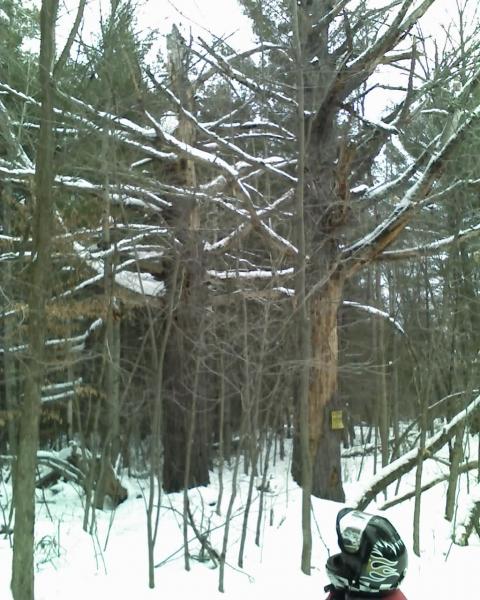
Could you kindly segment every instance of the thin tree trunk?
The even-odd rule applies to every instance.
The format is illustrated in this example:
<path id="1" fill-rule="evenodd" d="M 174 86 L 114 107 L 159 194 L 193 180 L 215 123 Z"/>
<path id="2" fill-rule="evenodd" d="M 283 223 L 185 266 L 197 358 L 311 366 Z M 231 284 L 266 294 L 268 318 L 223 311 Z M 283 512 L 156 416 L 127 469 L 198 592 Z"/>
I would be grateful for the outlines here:
<path id="1" fill-rule="evenodd" d="M 224 361 L 223 352 L 220 355 L 220 396 L 219 401 L 220 405 L 219 407 L 220 411 L 218 427 L 219 443 L 219 456 L 218 475 L 219 487 L 216 510 L 216 515 L 221 515 L 221 506 L 224 490 L 224 480 L 223 480 L 225 460 L 224 435 L 225 417 L 225 382 Z"/>
<path id="2" fill-rule="evenodd" d="M 291 0 L 294 36 L 293 40 L 296 58 L 298 117 L 298 157 L 296 201 L 298 259 L 296 272 L 296 291 L 298 330 L 299 334 L 299 358 L 301 362 L 298 386 L 298 392 L 302 497 L 302 545 L 301 566 L 302 572 L 310 576 L 311 568 L 312 539 L 311 526 L 312 461 L 312 448 L 309 442 L 310 429 L 309 424 L 309 407 L 309 383 L 311 356 L 311 336 L 306 293 L 306 243 L 304 209 L 304 192 L 305 152 L 306 148 L 304 115 L 305 109 L 302 42 L 297 1 Z"/>
<path id="3" fill-rule="evenodd" d="M 390 458 L 391 461 L 395 460 L 399 451 L 400 429 L 399 398 L 399 393 L 398 356 L 398 338 L 397 333 L 391 328 L 391 345 L 392 381 L 391 385 L 392 391 L 392 423 L 394 439 L 394 449 Z M 390 317 L 395 318 L 396 291 L 397 269 L 393 266 L 393 270 L 389 270 L 389 289 L 388 293 L 389 301 L 389 311 Z"/>
<path id="4" fill-rule="evenodd" d="M 373 319 L 376 324 L 377 344 L 378 353 L 377 358 L 380 371 L 379 376 L 379 388 L 378 393 L 379 401 L 378 420 L 381 445 L 381 456 L 382 468 L 388 464 L 389 454 L 389 408 L 387 378 L 387 358 L 385 342 L 385 324 L 384 319 Z M 381 273 L 379 265 L 376 265 L 375 288 L 375 295 L 378 308 L 383 309 L 381 305 L 382 301 Z"/>
<path id="5" fill-rule="evenodd" d="M 14 345 L 15 335 L 15 324 L 14 326 L 15 315 L 5 314 L 4 319 L 4 369 L 5 391 L 5 403 L 8 414 L 7 418 L 8 436 L 8 452 L 14 456 L 16 453 L 16 429 L 15 425 L 14 412 L 16 408 L 15 392 L 16 372 L 16 363 L 11 349 Z M 6 234 L 9 235 L 11 228 L 11 205 L 12 199 L 7 187 L 2 193 L 3 215 L 3 227 Z M 11 261 L 7 261 L 4 268 L 5 272 L 2 288 L 4 293 L 8 296 L 13 292 L 12 269 Z"/>
<path id="6" fill-rule="evenodd" d="M 451 455 L 450 468 L 446 497 L 445 514 L 445 519 L 449 521 L 453 520 L 455 510 L 457 493 L 458 481 L 461 471 L 460 467 L 464 457 L 464 447 L 466 424 L 463 424 L 459 429 L 455 437 L 453 448 Z"/>
<path id="7" fill-rule="evenodd" d="M 265 314 L 261 348 L 256 368 L 256 379 L 252 401 L 253 405 L 252 409 L 253 411 L 250 444 L 250 457 L 252 465 L 248 491 L 247 500 L 245 507 L 238 561 L 239 567 L 243 568 L 243 558 L 247 534 L 248 520 L 250 513 L 254 485 L 256 476 L 258 475 L 258 466 L 261 460 L 261 446 L 259 416 L 259 406 L 262 393 L 265 355 L 267 343 L 269 320 L 269 310 L 267 307 Z M 247 307 L 245 302 L 244 307 L 245 356 L 246 367 L 248 363 L 248 330 Z M 260 496 L 260 501 L 259 516 L 262 512 L 263 496 L 263 487 Z M 247 367 L 245 373 L 246 378 L 245 385 L 249 385 L 250 376 Z M 265 469 L 263 473 L 263 485 L 265 482 L 267 474 L 266 470 L 267 464 L 265 464 Z M 268 409 L 266 420 L 268 423 L 268 415 L 270 411 Z"/>
<path id="8" fill-rule="evenodd" d="M 243 395 L 243 411 L 248 424 L 248 442 L 245 446 L 245 465 L 248 462 L 251 466 L 247 496 L 243 518 L 242 529 L 238 559 L 238 566 L 243 569 L 243 558 L 247 532 L 248 519 L 250 514 L 254 483 L 256 474 L 258 456 L 257 441 L 258 397 L 256 393 L 252 392 L 250 356 L 248 336 L 248 313 L 246 300 L 244 299 L 242 304 L 243 314 L 243 356 L 244 372 Z M 262 337 L 262 343 L 264 343 L 265 337 L 265 333 Z"/>
<path id="9" fill-rule="evenodd" d="M 238 489 L 238 473 L 240 461 L 241 449 L 240 443 L 236 453 L 232 475 L 231 489 L 231 493 L 225 517 L 225 523 L 221 553 L 219 557 L 219 576 L 218 591 L 224 594 L 225 588 L 225 568 L 228 546 L 231 520 L 235 501 Z M 245 431 L 245 420 L 243 417 L 240 429 L 240 439 L 242 439 Z"/>
<path id="10" fill-rule="evenodd" d="M 156 376 L 152 415 L 151 444 L 149 482 L 149 491 L 147 501 L 147 538 L 148 560 L 148 576 L 149 588 L 153 589 L 155 585 L 155 570 L 154 551 L 157 537 L 159 520 L 163 478 L 164 447 L 162 438 L 163 426 L 163 394 L 165 359 L 169 339 L 173 323 L 176 300 L 179 268 L 179 260 L 177 256 L 171 278 L 166 317 L 162 340 L 158 350 L 155 344 L 153 349 L 156 360 Z M 150 325 L 153 329 L 153 320 Z"/>
<path id="11" fill-rule="evenodd" d="M 271 450 L 275 437 L 275 431 L 273 430 L 268 436 L 265 454 L 264 464 L 264 468 L 260 492 L 259 505 L 259 509 L 257 519 L 255 539 L 255 544 L 260 547 L 260 541 L 261 525 L 263 516 L 264 508 L 264 501 L 265 493 L 267 485 L 268 467 L 270 458 L 270 454 Z"/>
<path id="12" fill-rule="evenodd" d="M 188 491 L 192 458 L 193 445 L 195 434 L 195 430 L 197 422 L 197 404 L 199 391 L 198 387 L 201 355 L 198 351 L 195 362 L 195 373 L 192 394 L 192 402 L 188 427 L 188 434 L 186 442 L 185 473 L 183 495 L 183 526 L 184 548 L 184 560 L 185 570 L 190 571 L 190 559 L 188 539 L 189 502 Z M 203 345 L 201 339 L 199 344 Z"/>
<path id="13" fill-rule="evenodd" d="M 417 375 L 414 371 L 414 379 L 420 412 L 419 424 L 420 428 L 420 435 L 415 483 L 415 494 L 413 524 L 413 550 L 416 555 L 420 557 L 420 530 L 421 508 L 422 481 L 423 465 L 428 423 L 428 411 L 429 399 L 432 386 L 433 374 L 429 370 L 423 390 L 417 382 Z M 425 301 L 426 327 L 426 331 L 430 332 L 430 306 L 428 293 L 427 291 Z M 425 264 L 425 289 L 428 290 L 428 276 Z M 426 359 L 426 364 L 430 364 L 431 360 L 430 352 L 428 352 Z M 414 366 L 414 370 L 419 368 L 418 364 Z M 430 344 L 434 340 L 430 339 Z"/>
<path id="14" fill-rule="evenodd" d="M 11 589 L 14 600 L 34 600 L 34 560 L 35 494 L 36 454 L 38 445 L 41 392 L 45 364 L 46 308 L 50 288 L 51 262 L 51 246 L 53 215 L 53 181 L 54 177 L 53 158 L 54 148 L 53 117 L 53 104 L 54 88 L 51 74 L 55 55 L 55 24 L 57 8 L 57 0 L 43 0 L 40 13 L 40 28 L 41 34 L 39 68 L 39 82 L 41 97 L 40 128 L 35 175 L 33 216 L 34 220 L 32 261 L 30 282 L 28 334 L 29 354 L 25 371 L 25 389 L 20 421 L 20 432 L 16 465 L 16 475 L 14 479 L 15 515 Z"/>
<path id="15" fill-rule="evenodd" d="M 416 555 L 420 557 L 420 529 L 421 507 L 422 481 L 423 465 L 427 432 L 427 415 L 428 397 L 426 393 L 420 397 L 421 407 L 421 417 L 419 421 L 420 425 L 420 436 L 418 452 L 417 467 L 415 477 L 415 498 L 414 505 L 413 528 L 413 550 Z"/>

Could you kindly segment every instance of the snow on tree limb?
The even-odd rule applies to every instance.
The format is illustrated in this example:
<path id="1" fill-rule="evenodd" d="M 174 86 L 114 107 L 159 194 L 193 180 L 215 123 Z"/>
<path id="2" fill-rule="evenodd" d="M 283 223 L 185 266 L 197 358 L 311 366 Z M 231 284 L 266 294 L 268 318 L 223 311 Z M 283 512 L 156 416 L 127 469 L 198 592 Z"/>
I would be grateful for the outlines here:
<path id="1" fill-rule="evenodd" d="M 68 345 L 72 346 L 71 351 L 81 351 L 85 348 L 85 344 L 89 336 L 97 329 L 102 326 L 104 321 L 101 317 L 92 322 L 85 332 L 79 335 L 61 338 L 54 338 L 48 339 L 45 343 L 45 347 L 56 347 Z M 28 347 L 27 343 L 20 345 L 8 348 L 8 352 L 15 353 L 26 351 Z M 0 354 L 4 353 L 6 349 L 0 347 Z"/>
<path id="2" fill-rule="evenodd" d="M 418 449 L 414 448 L 382 469 L 372 478 L 358 495 L 350 500 L 351 504 L 360 510 L 364 510 L 374 499 L 378 493 L 385 489 L 392 483 L 415 467 L 418 461 Z M 445 445 L 455 434 L 459 427 L 467 421 L 471 415 L 475 413 L 480 407 L 480 394 L 470 404 L 447 423 L 440 432 L 427 439 L 423 459 L 430 457 Z"/>
<path id="3" fill-rule="evenodd" d="M 115 131 L 109 134 L 115 139 L 136 150 L 141 152 L 151 158 L 154 158 L 163 161 L 176 162 L 179 158 L 177 154 L 172 152 L 163 152 L 153 147 L 129 137 L 126 133 Z"/>
<path id="4" fill-rule="evenodd" d="M 273 228 L 267 225 L 261 220 L 260 226 L 267 235 L 270 240 L 274 244 L 283 252 L 290 255 L 298 255 L 298 249 L 290 242 L 285 238 L 273 230 Z"/>
<path id="5" fill-rule="evenodd" d="M 453 540 L 455 544 L 462 546 L 468 545 L 469 537 L 475 528 L 480 537 L 480 484 L 477 483 L 469 494 L 466 506 L 462 510 L 460 515 L 457 515 L 457 520 L 453 536 Z"/>
<path id="6" fill-rule="evenodd" d="M 415 497 L 415 489 L 400 496 L 396 496 L 391 499 L 380 506 L 380 510 L 386 510 L 403 502 L 411 499 Z M 449 473 L 447 472 L 437 477 L 422 485 L 421 491 L 422 493 L 431 489 L 435 486 L 449 480 Z M 478 468 L 478 460 L 476 461 L 470 461 L 459 466 L 459 474 L 468 472 L 469 471 Z"/>
<path id="7" fill-rule="evenodd" d="M 277 277 L 281 277 L 292 276 L 294 272 L 294 268 L 286 268 L 288 269 L 270 270 L 266 269 L 246 270 L 235 269 L 220 271 L 211 269 L 206 271 L 208 276 L 213 279 L 225 280 L 266 279 L 273 279 Z"/>
<path id="8" fill-rule="evenodd" d="M 259 118 L 252 121 L 219 123 L 218 121 L 210 123 L 202 123 L 202 125 L 212 131 L 212 130 L 227 131 L 231 136 L 231 132 L 236 130 L 245 131 L 254 131 L 258 129 L 269 131 L 278 132 L 280 139 L 290 140 L 293 141 L 296 139 L 294 134 L 281 125 Z"/>
<path id="9" fill-rule="evenodd" d="M 364 187 L 361 194 L 362 200 L 373 200 L 386 198 L 402 185 L 406 183 L 413 178 L 428 159 L 428 149 L 425 149 L 415 162 L 409 162 L 403 171 L 392 180 L 387 182 L 384 182 L 369 188 L 368 187 Z M 433 148 L 440 138 L 440 135 L 433 140 L 429 146 L 429 148 Z"/>
<path id="10" fill-rule="evenodd" d="M 153 192 L 144 188 L 138 186 L 117 184 L 110 186 L 110 200 L 115 204 L 120 204 L 124 206 L 132 206 L 145 210 L 157 212 L 164 208 L 171 206 L 171 202 L 165 200 Z M 54 181 L 54 185 L 74 192 L 92 194 L 98 196 L 103 199 L 105 192 L 105 185 L 94 183 L 83 178 L 58 175 L 56 175 Z M 30 168 L 19 168 L 0 166 L 0 178 L 4 181 L 19 185 L 25 189 L 30 189 L 31 180 L 34 175 L 34 167 Z"/>
<path id="11" fill-rule="evenodd" d="M 423 245 L 402 249 L 385 251 L 377 257 L 380 260 L 400 260 L 416 258 L 435 254 L 439 251 L 444 249 L 455 243 L 461 243 L 476 237 L 480 234 L 480 223 L 470 228 L 463 230 L 454 235 Z"/>
<path id="12" fill-rule="evenodd" d="M 157 279 L 149 273 L 144 273 L 138 270 L 134 271 L 125 270 L 127 265 L 136 264 L 136 259 L 127 263 L 118 266 L 114 274 L 114 283 L 122 288 L 134 293 L 142 296 L 159 297 L 163 296 L 165 292 L 165 283 Z M 73 290 L 69 290 L 68 294 L 101 280 L 104 275 L 104 257 L 109 253 L 92 253 L 78 242 L 74 242 L 74 248 L 77 254 L 97 275 L 77 285 Z M 65 292 L 62 296 L 66 296 Z"/>
<path id="13" fill-rule="evenodd" d="M 140 126 L 129 119 L 124 118 L 108 112 L 98 110 L 93 106 L 79 99 L 64 93 L 60 90 L 57 89 L 57 94 L 66 101 L 69 102 L 84 112 L 112 126 L 116 129 L 121 129 L 129 133 L 147 140 L 152 140 L 156 138 L 156 133 L 154 128 L 147 128 Z"/>
<path id="14" fill-rule="evenodd" d="M 370 74 L 381 61 L 388 51 L 392 50 L 399 41 L 406 31 L 410 29 L 425 13 L 436 0 L 424 0 L 420 6 L 407 16 L 408 11 L 413 5 L 415 0 L 404 0 L 403 4 L 393 21 L 383 34 L 359 56 L 354 60 L 347 64 L 347 69 L 354 73 L 363 71 Z"/>
<path id="15" fill-rule="evenodd" d="M 471 127 L 478 119 L 480 115 L 480 106 L 478 106 L 455 131 L 450 134 L 439 149 L 430 159 L 425 169 L 418 179 L 407 191 L 388 216 L 372 231 L 356 242 L 347 247 L 343 251 L 343 262 L 348 264 L 347 271 L 349 275 L 353 274 L 366 263 L 372 260 L 395 241 L 408 223 L 413 217 L 415 212 L 429 194 L 434 183 L 441 174 L 446 162 L 458 147 Z M 445 126 L 444 132 L 450 132 L 450 123 Z"/>
<path id="16" fill-rule="evenodd" d="M 1 117 L 0 121 L 3 138 L 11 148 L 11 152 L 15 157 L 14 161 L 17 162 L 17 160 L 27 169 L 34 170 L 34 165 L 26 153 L 19 141 L 19 136 L 14 134 L 13 125 L 8 112 L 7 108 L 4 103 L 0 100 L 0 113 Z"/>
<path id="17" fill-rule="evenodd" d="M 402 335 L 407 335 L 401 324 L 386 312 L 374 307 L 362 304 L 357 302 L 344 300 L 342 303 L 343 306 L 350 307 L 357 309 L 382 318 L 390 322 Z"/>
<path id="18" fill-rule="evenodd" d="M 239 176 L 238 168 L 232 166 L 217 155 L 200 150 L 186 143 L 179 140 L 174 136 L 166 132 L 162 129 L 161 125 L 151 114 L 146 111 L 146 115 L 152 123 L 159 136 L 172 146 L 182 155 L 195 161 L 201 162 L 215 168 L 219 168 L 223 173 L 234 185 L 245 205 L 253 226 L 270 246 L 278 247 L 279 245 L 291 252 L 295 252 L 294 246 L 271 229 L 262 222 L 259 213 L 253 204 L 252 200 L 247 188 L 241 180 Z M 265 168 L 266 161 L 262 161 L 262 168 Z"/>
<path id="19" fill-rule="evenodd" d="M 171 202 L 164 200 L 156 194 L 138 186 L 117 184 L 110 186 L 109 198 L 113 203 L 133 206 L 137 206 L 141 208 L 158 211 L 163 208 L 171 207 Z M 104 184 L 95 184 L 81 178 L 76 177 L 60 176 L 56 175 L 55 184 L 73 191 L 88 192 L 99 195 L 103 198 L 106 190 Z"/>
<path id="20" fill-rule="evenodd" d="M 254 225 L 250 222 L 243 222 L 228 235 L 213 243 L 205 242 L 204 246 L 204 250 L 209 253 L 216 253 L 225 251 L 236 241 L 243 238 L 251 232 Z M 292 199 L 294 194 L 294 190 L 290 189 L 267 207 L 258 211 L 259 218 L 263 218 L 267 216 L 277 209 L 283 203 Z M 295 255 L 297 251 L 296 247 L 292 245 L 289 241 L 279 236 L 270 228 L 265 225 L 265 232 L 276 239 L 278 238 L 283 251 L 287 250 L 287 253 Z"/>
<path id="21" fill-rule="evenodd" d="M 145 143 L 154 140 L 157 136 L 154 129 L 149 129 L 139 126 L 134 122 L 103 111 L 99 111 L 90 105 L 70 96 L 65 96 L 66 99 L 71 101 L 102 122 L 108 125 L 106 129 L 101 127 L 95 122 L 74 113 L 54 108 L 55 115 L 73 121 L 80 128 L 89 128 L 113 138 L 124 144 L 141 151 L 149 157 L 169 161 L 178 161 L 178 155 L 174 153 L 165 153 Z M 39 102 L 32 97 L 18 91 L 0 81 L 0 89 L 22 101 L 33 106 L 40 107 Z M 143 139 L 144 142 L 139 141 L 137 138 Z"/>
<path id="22" fill-rule="evenodd" d="M 267 160 L 253 156 L 232 142 L 226 140 L 216 133 L 211 131 L 197 120 L 195 116 L 183 106 L 179 99 L 164 85 L 151 74 L 151 79 L 155 84 L 170 100 L 181 113 L 185 117 L 200 131 L 209 138 L 215 141 L 218 145 L 235 154 L 253 166 L 259 167 L 280 177 L 285 178 L 291 182 L 295 183 L 297 178 L 272 166 Z"/>
<path id="23" fill-rule="evenodd" d="M 145 111 L 146 116 L 152 123 L 158 135 L 168 144 L 176 149 L 179 153 L 185 157 L 221 170 L 223 171 L 225 175 L 231 179 L 237 180 L 239 175 L 237 170 L 219 156 L 198 149 L 184 142 L 179 140 L 174 136 L 163 130 L 161 124 L 147 111 Z"/>

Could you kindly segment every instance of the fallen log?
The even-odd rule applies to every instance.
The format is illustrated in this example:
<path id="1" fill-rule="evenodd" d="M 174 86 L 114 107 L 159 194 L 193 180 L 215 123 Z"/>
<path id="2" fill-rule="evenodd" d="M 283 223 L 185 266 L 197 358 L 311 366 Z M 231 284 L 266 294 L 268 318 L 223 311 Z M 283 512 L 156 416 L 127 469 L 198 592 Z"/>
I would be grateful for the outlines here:
<path id="1" fill-rule="evenodd" d="M 121 482 L 112 465 L 100 456 L 93 456 L 89 450 L 81 447 L 73 441 L 68 447 L 58 452 L 52 451 L 37 451 L 37 464 L 39 468 L 36 483 L 37 488 L 48 488 L 60 479 L 74 482 L 80 485 L 88 495 L 94 490 L 95 505 L 99 510 L 103 508 L 105 496 L 110 496 L 113 506 L 117 506 L 127 498 L 128 492 Z M 13 463 L 16 456 L 8 455 L 2 455 L 0 459 Z"/>
<path id="2" fill-rule="evenodd" d="M 109 497 L 115 507 L 127 499 L 128 493 L 126 489 L 122 484 L 111 463 L 107 461 L 100 455 L 93 456 L 91 452 L 76 445 L 72 445 L 73 449 L 69 462 L 84 474 L 84 482 L 83 486 L 87 494 L 91 489 L 95 490 L 94 498 L 96 508 L 103 508 L 105 495 Z"/>
<path id="3" fill-rule="evenodd" d="M 366 488 L 351 503 L 353 507 L 363 510 L 373 501 L 375 497 L 389 485 L 410 471 L 417 465 L 419 449 L 415 448 L 380 470 L 371 480 Z M 455 435 L 457 431 L 480 407 L 480 394 L 463 410 L 447 423 L 439 433 L 427 439 L 422 459 L 429 458 L 437 452 Z"/>
<path id="4" fill-rule="evenodd" d="M 380 510 L 386 510 L 401 503 L 415 497 L 415 489 L 409 492 L 400 496 L 397 496 L 386 502 L 380 507 Z M 433 479 L 425 484 L 421 488 L 421 493 L 427 491 L 437 485 L 448 480 L 450 475 L 447 473 Z M 470 461 L 464 464 L 459 467 L 459 475 L 471 470 L 478 468 L 479 462 L 477 461 Z"/>

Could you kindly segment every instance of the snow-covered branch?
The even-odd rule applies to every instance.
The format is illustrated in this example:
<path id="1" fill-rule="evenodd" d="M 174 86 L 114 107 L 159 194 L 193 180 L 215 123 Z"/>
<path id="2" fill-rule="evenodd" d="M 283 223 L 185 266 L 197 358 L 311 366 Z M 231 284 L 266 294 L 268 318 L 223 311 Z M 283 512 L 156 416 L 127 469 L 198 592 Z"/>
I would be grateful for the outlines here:
<path id="1" fill-rule="evenodd" d="M 57 90 L 57 94 L 67 102 L 71 103 L 78 109 L 85 113 L 86 113 L 117 130 L 120 129 L 134 136 L 148 140 L 152 140 L 156 138 L 156 133 L 154 129 L 142 127 L 130 120 L 107 112 L 98 110 L 93 106 L 79 99 L 64 93 L 60 90 Z M 75 114 L 76 120 L 78 118 Z"/>
<path id="2" fill-rule="evenodd" d="M 219 156 L 196 148 L 178 139 L 171 134 L 163 130 L 161 123 L 154 118 L 149 112 L 145 112 L 146 116 L 152 123 L 159 137 L 168 144 L 176 149 L 182 156 L 207 165 L 211 167 L 220 169 L 229 179 L 237 180 L 239 175 L 237 170 Z"/>
<path id="3" fill-rule="evenodd" d="M 210 139 L 215 141 L 221 147 L 237 156 L 251 165 L 257 167 L 288 180 L 293 183 L 296 182 L 296 178 L 288 173 L 280 170 L 271 164 L 266 159 L 258 158 L 246 152 L 237 145 L 230 141 L 226 140 L 200 123 L 193 114 L 184 107 L 180 101 L 169 89 L 151 75 L 155 84 L 170 100 L 181 113 L 200 131 Z"/>
<path id="4" fill-rule="evenodd" d="M 45 347 L 62 347 L 67 345 L 71 347 L 71 351 L 79 352 L 84 350 L 86 342 L 90 335 L 103 325 L 103 319 L 99 318 L 92 323 L 84 333 L 74 336 L 59 338 L 54 338 L 48 339 L 45 343 Z M 15 346 L 8 348 L 8 352 L 13 353 L 22 352 L 27 350 L 28 346 L 26 343 L 21 345 Z M 0 354 L 4 353 L 6 349 L 0 347 Z"/>
<path id="5" fill-rule="evenodd" d="M 114 274 L 114 283 L 122 288 L 139 295 L 153 297 L 160 297 L 164 295 L 165 291 L 165 283 L 157 279 L 149 273 L 144 273 L 139 270 L 133 272 L 125 269 L 126 267 L 137 263 L 136 259 L 118 266 Z M 79 258 L 85 262 L 96 274 L 96 275 L 84 281 L 61 295 L 64 297 L 101 280 L 104 275 L 104 258 L 110 252 L 109 250 L 92 254 L 89 250 L 85 248 L 78 242 L 74 242 L 74 248 Z"/>
<path id="6" fill-rule="evenodd" d="M 274 132 L 278 135 L 279 139 L 283 139 L 293 141 L 295 140 L 295 135 L 284 127 L 279 124 L 259 118 L 254 120 L 241 122 L 233 122 L 219 123 L 218 121 L 209 123 L 202 123 L 202 125 L 210 130 L 218 130 L 224 132 L 228 132 L 230 136 L 232 132 L 241 131 L 255 132 L 256 130 L 260 130 L 264 133 Z"/>
<path id="7" fill-rule="evenodd" d="M 447 161 L 464 139 L 467 133 L 480 116 L 480 105 L 472 112 L 458 128 L 449 135 L 440 148 L 430 159 L 425 169 L 414 184 L 407 190 L 402 199 L 395 207 L 387 218 L 382 221 L 376 228 L 361 239 L 343 250 L 343 261 L 348 264 L 348 273 L 353 274 L 364 264 L 375 258 L 396 240 L 430 192 L 434 182 L 439 178 Z M 450 123 L 445 126 L 444 132 L 450 132 Z"/>
<path id="8" fill-rule="evenodd" d="M 457 515 L 458 518 L 453 537 L 453 540 L 457 545 L 464 546 L 468 545 L 468 540 L 475 527 L 475 529 L 480 537 L 480 485 L 478 482 L 471 491 L 468 497 L 467 505 L 464 507 L 461 515 Z"/>
<path id="9" fill-rule="evenodd" d="M 375 316 L 380 317 L 386 320 L 392 324 L 402 335 L 405 335 L 405 331 L 399 322 L 396 320 L 386 312 L 374 307 L 351 301 L 347 301 L 343 300 L 342 304 L 347 307 L 351 307 Z"/>
<path id="10" fill-rule="evenodd" d="M 403 36 L 405 31 L 408 31 L 425 13 L 436 0 L 424 0 L 419 7 L 408 14 L 409 9 L 414 5 L 414 0 L 404 0 L 404 1 L 396 16 L 384 33 L 359 56 L 347 64 L 348 72 L 353 73 L 364 72 L 369 75 L 379 63 L 383 61 L 384 56 L 393 49 Z"/>
<path id="11" fill-rule="evenodd" d="M 222 58 L 228 63 L 235 62 L 254 55 L 255 54 L 276 50 L 284 50 L 284 46 L 282 45 L 263 42 L 259 45 L 241 52 L 233 54 Z M 201 74 L 196 81 L 196 85 L 202 85 L 218 72 L 218 68 L 212 68 Z"/>
<path id="12" fill-rule="evenodd" d="M 415 494 L 415 489 L 400 496 L 396 496 L 383 504 L 380 508 L 382 510 L 386 510 L 401 503 L 414 498 Z M 445 473 L 434 478 L 425 484 L 422 485 L 421 490 L 422 493 L 431 489 L 437 485 L 446 481 L 449 479 L 449 473 Z M 478 468 L 478 461 L 470 461 L 459 466 L 459 474 L 465 473 L 471 470 Z"/>
<path id="13" fill-rule="evenodd" d="M 461 243 L 476 237 L 480 234 L 480 223 L 473 227 L 460 231 L 459 233 L 424 245 L 401 249 L 385 251 L 376 258 L 379 260 L 402 260 L 415 258 L 419 258 L 425 256 L 433 255 L 455 243 Z"/>
<path id="14" fill-rule="evenodd" d="M 0 99 L 0 127 L 1 125 L 2 136 L 10 148 L 10 154 L 14 161 L 15 162 L 19 162 L 25 169 L 33 169 L 34 167 L 32 162 L 26 153 L 19 141 L 19 136 L 15 135 L 12 121 L 11 120 L 7 108 L 4 103 Z"/>
<path id="15" fill-rule="evenodd" d="M 214 280 L 244 280 L 249 279 L 253 280 L 258 279 L 274 279 L 280 277 L 285 277 L 292 276 L 294 272 L 294 268 L 288 268 L 286 269 L 280 269 L 275 271 L 267 269 L 245 270 L 235 269 L 222 271 L 214 270 L 207 270 L 207 275 Z"/>
<path id="16" fill-rule="evenodd" d="M 385 489 L 392 483 L 415 467 L 418 460 L 419 449 L 414 448 L 379 471 L 350 502 L 354 506 L 362 511 L 371 503 L 378 493 Z M 439 433 L 427 439 L 423 456 L 423 459 L 430 457 L 443 447 L 455 434 L 460 426 L 468 420 L 480 407 L 480 394 L 463 410 L 448 422 Z"/>

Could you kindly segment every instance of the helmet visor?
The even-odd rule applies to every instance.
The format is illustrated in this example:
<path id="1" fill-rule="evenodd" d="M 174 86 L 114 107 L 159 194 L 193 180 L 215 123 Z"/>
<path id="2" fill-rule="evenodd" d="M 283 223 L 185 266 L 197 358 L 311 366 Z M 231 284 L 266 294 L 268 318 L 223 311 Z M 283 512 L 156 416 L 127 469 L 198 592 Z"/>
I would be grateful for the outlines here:
<path id="1" fill-rule="evenodd" d="M 339 543 L 342 550 L 350 554 L 354 554 L 359 551 L 363 534 L 370 520 L 372 515 L 367 514 L 359 511 L 350 511 L 341 517 L 337 524 L 337 530 L 339 539 Z"/>

